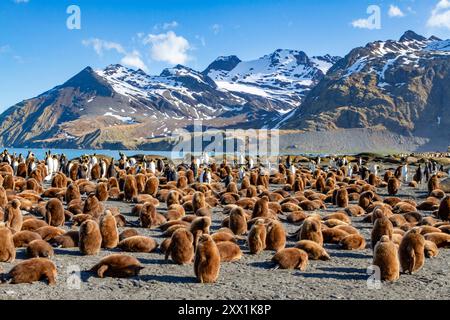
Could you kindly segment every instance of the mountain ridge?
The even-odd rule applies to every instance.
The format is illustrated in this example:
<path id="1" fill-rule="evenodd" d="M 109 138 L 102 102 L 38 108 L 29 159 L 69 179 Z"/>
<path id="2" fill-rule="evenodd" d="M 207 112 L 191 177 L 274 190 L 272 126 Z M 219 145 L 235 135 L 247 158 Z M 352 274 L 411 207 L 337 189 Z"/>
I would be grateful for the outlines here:
<path id="1" fill-rule="evenodd" d="M 203 72 L 181 65 L 163 69 L 159 75 L 149 75 L 142 70 L 134 70 L 115 63 L 97 71 L 88 66 L 63 83 L 37 96 L 14 105 L 0 115 L 0 143 L 6 146 L 68 146 L 96 148 L 121 145 L 126 149 L 148 144 L 151 140 L 169 137 L 176 129 L 192 130 L 194 120 L 201 121 L 206 128 L 275 129 L 307 131 L 325 131 L 358 128 L 377 128 L 408 137 L 415 136 L 433 139 L 450 139 L 448 131 L 449 111 L 444 105 L 448 99 L 449 77 L 450 41 L 434 37 L 426 38 L 408 30 L 397 40 L 375 41 L 353 49 L 344 58 L 328 55 L 311 57 L 301 50 L 280 49 L 254 60 L 243 61 L 234 55 L 217 57 Z M 439 117 L 440 127 L 435 127 Z"/>

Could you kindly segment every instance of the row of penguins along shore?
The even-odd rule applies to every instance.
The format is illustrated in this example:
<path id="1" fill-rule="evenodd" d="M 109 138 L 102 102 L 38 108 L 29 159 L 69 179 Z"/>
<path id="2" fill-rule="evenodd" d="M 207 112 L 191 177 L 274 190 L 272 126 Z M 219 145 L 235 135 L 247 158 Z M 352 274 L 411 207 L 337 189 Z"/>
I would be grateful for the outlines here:
<path id="1" fill-rule="evenodd" d="M 199 283 L 215 283 L 219 277 L 221 264 L 239 260 L 243 255 L 240 244 L 255 256 L 265 250 L 273 251 L 273 268 L 307 270 L 309 260 L 337 259 L 330 256 L 323 244 L 336 244 L 342 250 L 362 250 L 369 246 L 373 252 L 373 265 L 379 266 L 381 280 L 395 281 L 403 274 L 411 274 L 421 269 L 428 258 L 436 257 L 441 249 L 450 248 L 450 196 L 440 189 L 440 182 L 449 175 L 443 166 L 434 161 L 426 161 L 410 173 L 407 164 L 392 166 L 388 163 L 383 171 L 380 164 L 372 164 L 360 158 L 350 161 L 345 157 L 327 159 L 315 158 L 305 162 L 296 162 L 292 156 L 273 164 L 242 157 L 232 162 L 215 162 L 206 155 L 178 165 L 159 159 L 142 158 L 138 160 L 120 154 L 118 160 L 95 155 L 68 161 L 65 156 L 46 153 L 45 159 L 38 160 L 31 151 L 26 157 L 10 155 L 6 149 L 0 155 L 0 241 L 0 262 L 14 262 L 17 248 L 26 248 L 27 259 L 17 264 L 8 272 L 2 274 L 2 281 L 12 283 L 31 283 L 45 278 L 51 285 L 57 282 L 57 269 L 52 260 L 55 248 L 78 248 L 82 255 L 96 255 L 102 250 L 117 248 L 124 252 L 159 252 L 174 264 L 192 264 Z M 115 253 L 102 258 L 89 270 L 99 277 L 136 277 L 145 266 L 132 255 Z M 396 196 L 402 188 L 416 188 L 426 185 L 428 197 L 421 202 Z M 127 220 L 117 207 L 108 204 L 114 201 L 127 202 L 132 206 L 131 214 L 138 217 L 137 222 Z M 372 227 L 369 243 L 351 223 L 356 216 Z M 159 229 L 165 239 L 160 243 L 151 237 L 140 235 L 136 227 Z M 222 210 L 223 217 L 219 231 L 211 232 L 212 212 L 214 208 Z M 298 230 L 292 234 L 285 231 L 284 222 L 298 226 Z M 288 238 L 297 241 L 293 247 L 286 247 Z M 338 209 L 333 214 L 321 211 L 330 207 Z M 380 196 L 380 190 L 386 190 L 387 196 Z"/>

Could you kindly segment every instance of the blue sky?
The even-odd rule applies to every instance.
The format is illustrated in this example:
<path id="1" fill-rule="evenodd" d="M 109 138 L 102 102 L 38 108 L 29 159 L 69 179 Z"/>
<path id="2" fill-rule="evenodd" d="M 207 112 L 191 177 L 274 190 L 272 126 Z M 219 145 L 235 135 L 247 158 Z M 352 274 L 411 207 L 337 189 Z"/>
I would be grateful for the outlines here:
<path id="1" fill-rule="evenodd" d="M 70 0 L 0 0 L 0 111 L 20 101 L 37 95 L 67 80 L 85 67 L 101 68 L 113 63 L 121 63 L 136 68 L 141 67 L 150 74 L 159 74 L 162 69 L 180 63 L 201 71 L 218 56 L 234 54 L 244 60 L 254 59 L 280 48 L 304 50 L 308 55 L 330 54 L 343 56 L 353 48 L 374 40 L 397 39 L 409 28 L 428 37 L 433 34 L 443 38 L 450 38 L 450 0 L 356 0 L 259 0 L 255 1 L 227 0 L 208 0 L 200 1 L 178 0 Z M 381 9 L 381 29 L 369 29 L 365 22 L 368 16 L 367 7 L 375 4 Z M 69 5 L 78 5 L 81 13 L 81 29 L 68 29 L 66 21 L 71 15 L 66 12 Z"/>

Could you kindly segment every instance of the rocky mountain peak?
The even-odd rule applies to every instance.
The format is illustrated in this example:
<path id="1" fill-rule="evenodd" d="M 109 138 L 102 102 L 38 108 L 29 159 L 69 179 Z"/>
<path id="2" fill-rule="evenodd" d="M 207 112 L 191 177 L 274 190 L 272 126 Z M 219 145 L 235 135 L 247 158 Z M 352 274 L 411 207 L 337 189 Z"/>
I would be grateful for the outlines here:
<path id="1" fill-rule="evenodd" d="M 399 41 L 401 42 L 412 41 L 418 41 L 420 42 L 428 40 L 424 37 L 414 32 L 415 31 L 408 30 L 402 35 Z"/>
<path id="2" fill-rule="evenodd" d="M 236 67 L 241 61 L 238 57 L 234 55 L 229 55 L 231 56 L 221 56 L 219 57 L 210 64 L 203 72 L 203 74 L 208 74 L 212 71 L 230 71 Z"/>

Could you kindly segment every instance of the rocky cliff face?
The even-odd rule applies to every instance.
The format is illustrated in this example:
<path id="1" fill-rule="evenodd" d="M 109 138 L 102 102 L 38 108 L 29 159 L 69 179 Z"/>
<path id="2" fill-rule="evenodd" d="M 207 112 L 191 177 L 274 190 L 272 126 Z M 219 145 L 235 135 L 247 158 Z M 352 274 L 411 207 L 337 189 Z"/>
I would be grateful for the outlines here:
<path id="1" fill-rule="evenodd" d="M 301 106 L 286 117 L 282 127 L 306 130 L 331 130 L 341 128 L 366 128 L 375 127 L 382 128 L 401 135 L 426 137 L 450 140 L 450 108 L 448 104 L 450 97 L 450 53 L 449 42 L 433 37 L 427 39 L 408 30 L 399 41 L 377 41 L 355 49 L 331 68 L 328 73 L 308 95 Z"/>
<path id="2" fill-rule="evenodd" d="M 70 147 L 133 147 L 144 144 L 150 139 L 168 137 L 175 129 L 182 128 L 193 131 L 194 120 L 201 120 L 205 127 L 220 128 L 270 128 L 282 118 L 284 114 L 300 104 L 303 94 L 320 80 L 335 58 L 328 56 L 309 59 L 304 53 L 291 50 L 279 50 L 258 60 L 245 63 L 235 56 L 217 58 L 203 73 L 181 65 L 165 70 L 158 76 L 151 76 L 140 70 L 132 70 L 119 65 L 111 65 L 104 69 L 95 71 L 89 67 L 83 70 L 65 83 L 50 90 L 35 98 L 24 101 L 10 108 L 0 116 L 0 143 L 6 146 L 47 146 Z"/>
<path id="3" fill-rule="evenodd" d="M 163 71 L 160 75 L 152 76 L 140 70 L 132 70 L 119 65 L 112 65 L 102 70 L 85 69 L 66 82 L 36 97 L 17 104 L 0 115 L 0 144 L 5 146 L 26 147 L 136 148 L 148 146 L 154 141 L 165 141 L 176 129 L 183 128 L 192 132 L 194 120 L 201 120 L 205 128 L 240 128 L 244 129 L 277 128 L 299 131 L 327 131 L 345 129 L 360 129 L 381 130 L 417 141 L 435 141 L 446 148 L 450 139 L 450 74 L 450 42 L 433 37 L 427 39 L 408 30 L 398 41 L 377 41 L 355 49 L 343 58 L 328 56 L 310 57 L 301 51 L 281 49 L 252 61 L 241 61 L 237 56 L 219 57 L 202 72 L 179 65 Z M 430 150 L 437 144 L 430 143 Z"/>

